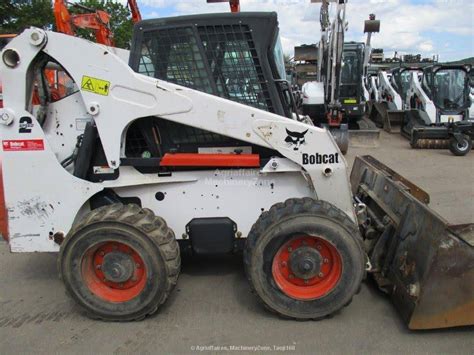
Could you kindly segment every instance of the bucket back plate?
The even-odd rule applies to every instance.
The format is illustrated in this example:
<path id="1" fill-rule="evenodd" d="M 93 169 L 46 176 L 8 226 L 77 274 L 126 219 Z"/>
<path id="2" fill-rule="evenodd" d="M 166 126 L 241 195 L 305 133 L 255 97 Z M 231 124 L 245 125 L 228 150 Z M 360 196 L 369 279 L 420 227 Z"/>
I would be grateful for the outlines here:
<path id="1" fill-rule="evenodd" d="M 370 156 L 356 157 L 351 176 L 351 183 L 354 197 L 367 205 L 367 221 L 363 226 L 367 250 L 372 266 L 372 273 L 379 287 L 390 294 L 394 303 L 410 329 L 428 329 L 470 325 L 474 325 L 474 224 L 452 226 L 428 207 L 429 199 L 424 191 Z"/>

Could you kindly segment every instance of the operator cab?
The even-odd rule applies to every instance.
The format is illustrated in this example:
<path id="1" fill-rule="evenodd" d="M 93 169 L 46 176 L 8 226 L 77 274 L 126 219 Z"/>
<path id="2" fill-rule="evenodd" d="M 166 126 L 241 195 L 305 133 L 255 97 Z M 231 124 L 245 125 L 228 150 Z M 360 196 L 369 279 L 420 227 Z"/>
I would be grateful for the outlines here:
<path id="1" fill-rule="evenodd" d="M 360 119 L 364 114 L 365 104 L 364 100 L 363 75 L 363 65 L 364 51 L 365 47 L 364 43 L 349 42 L 344 43 L 341 73 L 341 82 L 339 95 L 340 101 L 345 111 L 346 115 L 350 118 Z"/>
<path id="2" fill-rule="evenodd" d="M 423 73 L 422 87 L 425 92 L 441 114 L 462 114 L 467 117 L 467 111 L 471 103 L 470 98 L 469 74 L 467 68 L 463 66 L 430 66 L 424 68 Z"/>
<path id="3" fill-rule="evenodd" d="M 214 95 L 290 118 L 297 112 L 290 85 L 286 80 L 285 65 L 278 27 L 277 14 L 273 12 L 257 13 L 243 13 L 205 14 L 145 20 L 135 25 L 129 65 L 136 72 Z M 157 118 L 151 124 L 149 119 L 137 121 L 128 129 L 126 155 L 130 157 L 139 157 L 146 153 L 154 157 L 159 154 L 158 149 L 163 153 L 172 151 L 182 153 L 215 152 L 222 148 L 235 147 L 234 151 L 258 153 L 262 156 L 279 155 L 271 150 L 258 147 L 210 132 Z M 160 147 L 152 147 L 149 143 L 155 141 L 159 135 Z"/>
<path id="4" fill-rule="evenodd" d="M 423 68 L 413 67 L 400 67 L 392 70 L 391 73 L 390 83 L 400 96 L 403 102 L 405 102 L 409 87 L 410 87 L 411 75 L 412 72 L 417 72 L 421 80 L 423 73 Z"/>

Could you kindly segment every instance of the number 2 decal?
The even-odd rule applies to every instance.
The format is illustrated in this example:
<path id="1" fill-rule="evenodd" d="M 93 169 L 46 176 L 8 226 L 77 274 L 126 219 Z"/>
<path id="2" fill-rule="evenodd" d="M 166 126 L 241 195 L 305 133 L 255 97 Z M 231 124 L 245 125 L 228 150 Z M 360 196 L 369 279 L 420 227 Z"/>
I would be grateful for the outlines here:
<path id="1" fill-rule="evenodd" d="M 30 117 L 26 116 L 22 117 L 21 117 L 19 121 L 19 133 L 31 133 L 31 132 L 33 125 L 32 120 Z"/>

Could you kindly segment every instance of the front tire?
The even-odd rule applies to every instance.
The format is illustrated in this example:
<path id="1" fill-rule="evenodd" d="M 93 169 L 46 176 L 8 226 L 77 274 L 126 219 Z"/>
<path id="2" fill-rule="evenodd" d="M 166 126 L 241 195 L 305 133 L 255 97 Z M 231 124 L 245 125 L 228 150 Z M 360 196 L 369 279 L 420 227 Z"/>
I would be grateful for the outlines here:
<path id="1" fill-rule="evenodd" d="M 358 290 L 365 273 L 364 256 L 357 227 L 344 213 L 327 202 L 306 198 L 302 199 L 290 199 L 285 202 L 274 205 L 268 212 L 264 212 L 251 229 L 244 251 L 244 259 L 247 277 L 252 289 L 262 303 L 270 310 L 284 317 L 298 319 L 320 319 L 330 315 L 347 305 Z"/>
<path id="2" fill-rule="evenodd" d="M 458 142 L 455 137 L 451 137 L 449 141 L 449 149 L 454 155 L 459 156 L 463 156 L 465 155 L 471 150 L 472 146 L 472 141 L 469 135 L 464 135 L 463 134 L 461 143 Z"/>
<path id="3" fill-rule="evenodd" d="M 151 210 L 143 209 L 136 205 L 113 204 L 96 209 L 90 212 L 80 221 L 73 226 L 61 246 L 58 261 L 59 272 L 68 293 L 91 318 L 112 321 L 124 321 L 139 320 L 156 312 L 159 306 L 164 303 L 176 284 L 180 268 L 180 258 L 179 247 L 172 231 L 162 218 L 155 216 Z"/>

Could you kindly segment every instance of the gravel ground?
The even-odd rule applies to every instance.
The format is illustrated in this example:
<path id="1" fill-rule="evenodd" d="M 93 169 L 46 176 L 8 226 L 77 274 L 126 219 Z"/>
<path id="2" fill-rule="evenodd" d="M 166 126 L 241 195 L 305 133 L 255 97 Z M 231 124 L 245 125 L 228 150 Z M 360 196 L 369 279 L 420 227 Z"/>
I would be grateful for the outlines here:
<path id="1" fill-rule="evenodd" d="M 387 298 L 375 288 L 371 282 L 367 282 L 351 305 L 331 318 L 317 322 L 303 322 L 283 320 L 265 311 L 251 294 L 244 276 L 242 261 L 239 257 L 207 259 L 185 258 L 176 291 L 156 315 L 141 322 L 120 324 L 92 321 L 82 316 L 74 304 L 66 297 L 56 271 L 56 256 L 52 254 L 10 254 L 6 243 L 0 241 L 0 354 L 27 353 L 189 353 L 211 350 L 216 353 L 233 350 L 242 353 L 263 352 L 268 350 L 295 353 L 379 354 L 392 353 L 457 353 L 472 354 L 474 350 L 474 327 L 443 330 L 413 332 L 408 330 Z M 406 140 L 397 135 L 382 133 L 379 149 L 351 148 L 347 157 L 350 164 L 356 154 L 371 154 L 430 193 L 434 209 L 453 224 L 474 221 L 474 153 L 462 158 L 452 156 L 448 151 L 425 151 L 411 150 Z"/>

